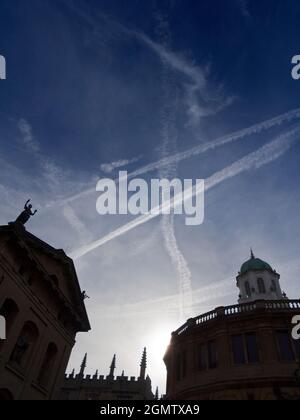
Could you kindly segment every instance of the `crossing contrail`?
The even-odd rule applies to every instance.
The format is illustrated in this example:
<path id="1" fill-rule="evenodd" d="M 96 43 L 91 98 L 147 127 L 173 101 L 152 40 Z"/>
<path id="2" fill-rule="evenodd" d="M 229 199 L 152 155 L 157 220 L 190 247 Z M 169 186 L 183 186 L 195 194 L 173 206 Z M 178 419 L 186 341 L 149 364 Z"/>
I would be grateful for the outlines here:
<path id="1" fill-rule="evenodd" d="M 221 183 L 246 171 L 253 169 L 258 169 L 263 166 L 274 161 L 287 152 L 297 139 L 300 132 L 300 124 L 297 124 L 293 129 L 277 137 L 272 141 L 255 151 L 249 154 L 220 171 L 214 174 L 205 181 L 205 190 L 207 191 Z M 148 213 L 139 217 L 104 237 L 100 239 L 82 247 L 75 251 L 69 255 L 75 260 L 80 258 L 92 251 L 123 235 L 132 230 L 150 221 L 163 213 L 164 210 L 177 207 L 182 200 L 182 193 L 157 208 L 153 209 Z M 186 191 L 185 200 L 191 199 L 190 198 L 203 192 L 202 189 L 197 190 L 193 187 Z"/>
<path id="2" fill-rule="evenodd" d="M 199 145 L 184 152 L 174 154 L 147 165 L 128 174 L 128 180 L 162 168 L 183 161 L 221 146 L 240 140 L 242 140 L 250 135 L 259 134 L 272 128 L 278 126 L 280 126 L 284 123 L 291 122 L 300 118 L 300 108 L 288 112 L 241 130 L 219 138 L 211 142 Z M 70 197 L 50 203 L 44 207 L 44 210 L 50 209 L 56 207 L 61 207 L 96 193 L 96 189 L 93 187 Z"/>
<path id="3" fill-rule="evenodd" d="M 173 266 L 177 274 L 178 284 L 179 315 L 181 319 L 187 319 L 192 316 L 191 311 L 193 299 L 192 286 L 192 274 L 184 255 L 181 251 L 176 236 L 174 214 L 169 214 L 162 217 L 161 225 L 165 248 L 171 260 Z M 178 114 L 179 94 L 174 74 L 170 69 L 167 57 L 161 55 L 162 79 L 162 96 L 161 101 L 162 105 L 161 112 L 161 135 L 162 139 L 161 150 L 161 160 L 173 153 L 177 153 L 178 133 L 176 122 Z M 157 17 L 159 25 L 158 29 L 160 37 L 160 49 L 166 51 L 170 50 L 171 38 L 171 34 L 168 19 L 162 16 L 158 13 Z M 171 164 L 162 168 L 158 171 L 160 179 L 174 179 L 177 175 L 177 164 Z M 167 191 L 163 190 L 163 200 L 168 200 L 168 188 Z M 194 106 L 196 106 L 197 101 L 194 101 Z"/>

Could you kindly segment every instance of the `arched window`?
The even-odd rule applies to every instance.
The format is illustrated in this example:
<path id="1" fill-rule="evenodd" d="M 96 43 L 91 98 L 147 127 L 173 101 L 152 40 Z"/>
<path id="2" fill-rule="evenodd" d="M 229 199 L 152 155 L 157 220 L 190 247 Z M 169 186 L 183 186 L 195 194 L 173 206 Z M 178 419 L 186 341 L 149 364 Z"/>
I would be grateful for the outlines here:
<path id="1" fill-rule="evenodd" d="M 0 315 L 4 317 L 6 322 L 6 329 L 7 339 L 12 328 L 18 314 L 19 310 L 19 309 L 16 303 L 11 299 L 6 299 L 2 306 L 0 310 Z M 0 350 L 3 345 L 4 345 L 4 341 L 0 341 Z"/>
<path id="2" fill-rule="evenodd" d="M 30 321 L 25 323 L 23 328 L 16 343 L 13 351 L 10 358 L 10 362 L 15 364 L 21 367 L 25 367 L 28 362 L 30 356 L 34 350 L 36 344 L 39 336 L 39 332 L 38 329 L 34 323 Z"/>
<path id="3" fill-rule="evenodd" d="M 252 294 L 249 282 L 247 280 L 245 284 L 245 289 L 247 297 L 249 297 L 249 299 L 252 295 Z"/>
<path id="4" fill-rule="evenodd" d="M 266 289 L 264 279 L 260 278 L 257 279 L 258 289 L 260 294 L 266 294 Z"/>
<path id="5" fill-rule="evenodd" d="M 6 321 L 7 335 L 11 329 L 19 311 L 19 309 L 16 303 L 11 299 L 6 299 L 2 306 L 0 311 L 0 315 L 4 316 L 4 317 Z"/>
<path id="6" fill-rule="evenodd" d="M 49 385 L 50 378 L 53 371 L 53 367 L 54 367 L 58 351 L 57 347 L 54 343 L 50 343 L 48 346 L 38 377 L 38 383 L 45 388 Z"/>

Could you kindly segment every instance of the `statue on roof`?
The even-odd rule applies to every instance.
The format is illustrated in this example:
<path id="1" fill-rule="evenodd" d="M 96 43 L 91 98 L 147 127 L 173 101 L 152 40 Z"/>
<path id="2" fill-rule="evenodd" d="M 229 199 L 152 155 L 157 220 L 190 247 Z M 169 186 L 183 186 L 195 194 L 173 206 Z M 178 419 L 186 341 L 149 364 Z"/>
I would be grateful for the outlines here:
<path id="1" fill-rule="evenodd" d="M 90 299 L 90 298 L 86 293 L 86 291 L 83 291 L 81 295 L 83 300 Z"/>
<path id="2" fill-rule="evenodd" d="M 32 204 L 28 204 L 32 201 L 29 199 L 26 203 L 23 211 L 18 217 L 16 220 L 16 223 L 21 223 L 19 224 L 25 225 L 29 220 L 29 219 L 37 213 L 37 210 L 33 211 L 32 210 L 33 207 Z"/>

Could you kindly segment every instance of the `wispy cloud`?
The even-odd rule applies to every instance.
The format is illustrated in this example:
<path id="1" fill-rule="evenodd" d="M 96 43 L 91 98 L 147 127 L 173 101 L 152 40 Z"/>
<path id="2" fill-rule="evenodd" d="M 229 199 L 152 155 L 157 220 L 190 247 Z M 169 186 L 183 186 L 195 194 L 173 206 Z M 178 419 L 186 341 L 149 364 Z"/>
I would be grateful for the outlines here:
<path id="1" fill-rule="evenodd" d="M 162 45 L 155 42 L 143 33 L 135 32 L 135 36 L 159 56 L 161 60 L 167 64 L 171 68 L 186 77 L 186 81 L 184 82 L 186 89 L 187 112 L 189 116 L 189 121 L 194 124 L 199 122 L 200 118 L 214 113 L 218 110 L 205 107 L 200 105 L 200 99 L 198 96 L 203 95 L 207 88 L 207 77 L 203 69 L 190 63 L 182 56 L 167 49 Z"/>
<path id="2" fill-rule="evenodd" d="M 39 143 L 36 139 L 33 134 L 31 125 L 29 123 L 26 119 L 22 118 L 17 123 L 19 131 L 22 136 L 22 142 L 26 148 L 29 152 L 37 153 L 40 151 L 40 147 Z"/>
<path id="3" fill-rule="evenodd" d="M 201 118 L 214 115 L 228 107 L 235 101 L 235 95 L 226 96 L 222 91 L 221 87 L 212 89 L 209 85 L 209 81 L 208 66 L 201 67 L 190 62 L 181 54 L 174 52 L 163 45 L 153 41 L 153 40 L 143 33 L 135 31 L 134 33 L 137 39 L 141 41 L 160 57 L 165 63 L 180 74 L 185 77 L 184 86 L 186 90 L 186 98 L 187 112 L 189 119 L 188 124 L 192 124 L 194 125 L 200 122 Z"/>
<path id="4" fill-rule="evenodd" d="M 150 316 L 163 314 L 164 315 L 168 314 L 177 315 L 179 306 L 178 298 L 178 294 L 173 294 L 167 296 L 135 303 L 120 305 L 106 305 L 97 303 L 98 315 L 101 319 L 105 318 L 109 318 L 113 319 L 137 317 L 145 314 Z M 198 309 L 201 305 L 202 310 L 211 310 L 212 303 L 227 296 L 232 296 L 235 294 L 234 283 L 232 277 L 224 280 L 193 290 L 193 306 L 186 308 L 192 314 L 198 313 Z"/>
<path id="5" fill-rule="evenodd" d="M 243 16 L 247 18 L 251 17 L 251 15 L 249 9 L 249 0 L 236 0 L 239 7 Z"/>
<path id="6" fill-rule="evenodd" d="M 43 208 L 42 202 L 53 203 L 49 205 L 54 211 L 56 204 L 54 201 L 59 196 L 64 196 L 71 191 L 75 191 L 79 188 L 85 189 L 89 183 L 81 181 L 84 174 L 76 173 L 60 166 L 51 158 L 43 153 L 42 144 L 34 133 L 34 128 L 26 117 L 18 119 L 7 115 L 7 120 L 12 124 L 17 127 L 20 135 L 16 138 L 16 142 L 22 145 L 27 154 L 26 157 L 29 162 L 35 165 L 38 175 L 37 177 L 26 176 L 22 169 L 18 168 L 14 164 L 10 164 L 6 161 L 1 164 L 1 172 L 2 180 L 7 180 L 5 188 L 7 195 L 20 196 L 19 202 L 22 202 L 30 192 L 31 197 L 35 199 L 35 203 L 39 208 Z M 75 213 L 71 214 L 71 207 L 67 203 L 63 215 L 74 229 L 76 225 L 75 220 Z M 85 240 L 92 240 L 92 236 L 85 231 L 84 236 Z M 15 181 L 12 185 L 7 178 L 7 174 L 14 174 L 16 175 L 9 177 Z M 80 221 L 77 217 L 77 227 L 76 231 L 78 231 Z M 81 225 L 81 235 L 84 232 Z M 24 191 L 26 191 L 26 195 L 24 198 Z"/>
<path id="7" fill-rule="evenodd" d="M 41 149 L 40 143 L 34 135 L 32 126 L 28 120 L 24 118 L 22 118 L 17 121 L 17 126 L 22 137 L 21 138 L 22 143 L 25 147 L 28 152 L 38 161 L 43 168 L 47 174 L 53 174 L 56 168 L 54 166 L 50 161 L 43 156 Z"/>
<path id="8" fill-rule="evenodd" d="M 76 3 L 72 2 L 67 5 L 85 22 L 93 29 L 93 37 L 97 38 L 103 43 L 103 37 L 99 36 L 104 23 L 113 37 L 117 34 L 129 37 L 134 39 L 148 48 L 153 52 L 172 69 L 183 77 L 182 82 L 185 92 L 185 101 L 187 106 L 188 124 L 199 124 L 200 118 L 212 115 L 231 105 L 235 98 L 231 94 L 228 98 L 224 93 L 221 88 L 213 88 L 209 86 L 208 79 L 208 72 L 209 66 L 200 66 L 193 63 L 180 53 L 172 51 L 170 47 L 156 42 L 140 30 L 132 29 L 117 21 L 110 16 L 98 11 L 92 16 Z"/>
<path id="9" fill-rule="evenodd" d="M 142 158 L 142 156 L 141 156 L 128 160 L 120 160 L 106 164 L 102 164 L 100 167 L 101 171 L 107 174 L 109 174 L 113 173 L 116 169 L 123 168 L 129 165 L 139 162 Z"/>
<path id="10" fill-rule="evenodd" d="M 207 191 L 223 182 L 244 172 L 253 169 L 257 169 L 276 160 L 289 150 L 295 141 L 298 140 L 300 132 L 300 123 L 295 128 L 279 136 L 274 140 L 260 148 L 256 151 L 235 162 L 233 164 L 214 174 L 206 180 L 205 185 L 206 192 Z M 161 207 L 158 209 L 152 209 L 151 214 L 147 214 L 137 218 L 131 222 L 123 226 L 106 236 L 71 253 L 72 258 L 77 259 L 119 237 L 159 216 L 161 213 Z M 178 205 L 179 201 L 177 200 L 182 200 L 181 194 L 177 199 L 176 196 L 172 202 L 165 202 L 163 206 L 173 208 Z M 195 193 L 194 188 L 191 188 L 186 194 L 185 199 L 189 199 L 199 193 L 199 191 Z"/>
<path id="11" fill-rule="evenodd" d="M 23 144 L 28 152 L 29 152 L 39 165 L 42 171 L 42 177 L 47 180 L 47 185 L 53 192 L 57 192 L 57 188 L 61 186 L 65 171 L 64 171 L 52 160 L 48 157 L 43 154 L 42 149 L 40 143 L 34 134 L 34 131 L 32 126 L 28 120 L 24 118 L 22 118 L 17 121 L 17 126 L 22 137 L 21 139 Z M 13 121 L 15 119 L 10 119 Z"/>
<path id="12" fill-rule="evenodd" d="M 63 214 L 66 219 L 73 229 L 77 232 L 79 239 L 82 243 L 92 241 L 93 238 L 91 232 L 87 229 L 85 225 L 81 220 L 76 214 L 73 208 L 68 205 L 66 206 L 65 206 L 63 210 Z"/>

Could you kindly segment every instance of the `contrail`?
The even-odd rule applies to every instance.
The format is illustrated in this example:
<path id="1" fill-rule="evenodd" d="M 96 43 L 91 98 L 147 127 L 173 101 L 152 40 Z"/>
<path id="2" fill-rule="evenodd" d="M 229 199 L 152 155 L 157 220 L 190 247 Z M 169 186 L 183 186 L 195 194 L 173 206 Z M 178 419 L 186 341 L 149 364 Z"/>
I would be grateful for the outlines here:
<path id="1" fill-rule="evenodd" d="M 265 165 L 274 161 L 287 152 L 296 140 L 300 130 L 300 123 L 296 127 L 286 133 L 279 136 L 274 140 L 255 151 L 247 155 L 233 164 L 214 174 L 206 180 L 205 185 L 206 191 L 227 180 L 251 169 L 257 169 Z M 77 259 L 82 257 L 92 251 L 123 235 L 141 225 L 146 223 L 160 215 L 167 208 L 175 208 L 182 201 L 182 196 L 180 193 L 180 197 L 176 196 L 170 201 L 157 208 L 152 209 L 150 213 L 139 217 L 104 237 L 87 245 L 82 247 L 71 254 L 72 259 Z M 196 195 L 202 193 L 202 190 L 195 191 L 194 187 L 186 191 L 185 199 L 187 200 Z"/>
<path id="2" fill-rule="evenodd" d="M 183 254 L 180 249 L 176 238 L 174 220 L 174 214 L 163 215 L 161 224 L 165 247 L 177 274 L 179 285 L 178 283 L 179 313 L 180 319 L 187 319 L 191 317 L 192 299 L 192 275 L 187 262 Z M 176 118 L 178 110 L 178 89 L 175 82 L 173 72 L 171 72 L 168 63 L 168 58 L 164 54 L 160 54 L 162 63 L 162 93 L 161 129 L 162 139 L 161 157 L 164 158 L 177 151 L 178 131 L 176 125 Z M 158 13 L 157 16 L 159 23 L 158 31 L 161 39 L 162 48 L 163 52 L 168 50 L 171 42 L 171 35 L 168 21 Z M 177 164 L 171 164 L 160 169 L 159 173 L 160 179 L 172 179 L 176 177 L 177 171 Z M 168 191 L 163 191 L 163 201 L 167 200 Z"/>
<path id="3" fill-rule="evenodd" d="M 101 171 L 107 174 L 111 174 L 112 173 L 117 169 L 130 165 L 139 161 L 140 159 L 141 161 L 142 156 L 139 156 L 131 159 L 127 159 L 119 160 L 114 162 L 103 164 L 100 167 Z"/>
<path id="4" fill-rule="evenodd" d="M 144 33 L 139 30 L 130 28 L 121 23 L 104 13 L 98 11 L 96 15 L 98 19 L 95 19 L 95 15 L 87 14 L 82 7 L 78 7 L 73 3 L 66 3 L 88 26 L 93 27 L 93 36 L 97 37 L 98 41 L 102 41 L 99 31 L 99 27 L 103 32 L 103 27 L 108 26 L 108 31 L 110 36 L 114 38 L 116 34 L 133 39 L 146 47 L 155 54 L 171 69 L 185 77 L 184 84 L 186 91 L 186 102 L 188 106 L 188 113 L 190 121 L 197 123 L 201 117 L 215 114 L 218 111 L 231 104 L 234 98 L 230 98 L 221 104 L 217 103 L 222 101 L 222 95 L 214 96 L 213 105 L 209 103 L 210 99 L 207 90 L 207 82 L 206 75 L 207 71 L 201 67 L 189 62 L 184 56 L 173 52 L 166 43 L 162 45 L 154 41 Z M 202 106 L 199 102 L 200 96 L 206 107 Z M 101 19 L 101 25 L 98 24 Z"/>
<path id="5" fill-rule="evenodd" d="M 184 152 L 178 153 L 145 166 L 129 174 L 129 179 L 158 169 L 165 166 L 183 161 L 214 149 L 228 144 L 244 138 L 251 135 L 259 134 L 276 126 L 281 126 L 283 123 L 292 121 L 300 118 L 300 107 L 271 119 L 270 119 L 233 133 L 219 138 L 211 142 L 199 145 Z"/>
<path id="6" fill-rule="evenodd" d="M 189 116 L 191 121 L 197 122 L 202 115 L 210 115 L 214 113 L 213 108 L 204 111 L 203 107 L 200 106 L 198 96 L 208 99 L 206 74 L 204 70 L 200 67 L 190 63 L 183 57 L 171 51 L 170 45 L 171 36 L 168 21 L 157 11 L 157 16 L 159 23 L 158 33 L 159 31 L 160 44 L 154 41 L 141 31 L 131 29 L 102 13 L 98 15 L 104 23 L 109 22 L 109 26 L 111 31 L 133 38 L 153 52 L 161 60 L 163 72 L 163 97 L 162 122 L 162 131 L 163 142 L 162 149 L 162 157 L 165 158 L 171 154 L 177 152 L 176 141 L 177 133 L 172 136 L 172 131 L 176 131 L 176 115 L 177 105 L 174 99 L 176 89 L 174 83 L 175 72 L 181 74 L 185 80 L 186 96 Z M 179 277 L 181 315 L 185 318 L 187 316 L 183 315 L 184 307 L 191 306 L 192 293 L 191 280 L 191 273 L 177 243 L 174 226 L 174 215 L 166 216 L 165 215 L 162 220 L 162 230 L 165 242 L 165 246 Z M 89 25 L 98 30 L 98 24 L 97 19 L 89 14 L 85 13 L 83 9 L 75 6 L 74 2 L 68 5 L 76 13 Z M 171 163 L 161 168 L 160 175 L 163 178 L 173 178 L 176 174 L 176 165 Z M 111 165 L 102 165 L 102 169 L 108 169 L 107 173 L 110 173 L 116 167 L 114 163 Z M 88 195 L 93 192 L 91 190 L 84 193 Z"/>
<path id="7" fill-rule="evenodd" d="M 70 225 L 77 233 L 82 243 L 89 241 L 92 241 L 93 238 L 91 232 L 87 229 L 85 225 L 79 218 L 76 214 L 74 210 L 71 206 L 68 205 L 63 208 L 63 214 L 65 218 Z"/>
<path id="8" fill-rule="evenodd" d="M 241 140 L 250 135 L 259 134 L 272 128 L 300 118 L 300 108 L 288 112 L 241 130 L 219 138 L 211 142 L 199 145 L 184 152 L 175 154 L 147 165 L 135 171 L 128 174 L 128 180 L 162 168 L 167 167 L 172 164 L 175 164 L 224 145 Z M 44 207 L 44 210 L 59 206 L 64 206 L 77 200 L 95 193 L 95 188 L 91 188 L 65 199 L 55 202 L 50 203 Z"/>
<path id="9" fill-rule="evenodd" d="M 178 313 L 178 294 L 174 294 L 156 299 L 146 300 L 135 303 L 121 305 L 110 305 L 100 304 L 101 311 L 99 311 L 99 305 L 97 302 L 95 306 L 98 310 L 94 320 L 96 321 L 99 313 L 101 314 L 100 317 L 117 318 L 121 316 L 131 317 L 148 316 L 157 315 L 161 313 L 169 313 L 174 315 Z M 201 311 L 197 313 L 203 313 L 202 309 L 211 306 L 208 304 L 216 300 L 220 300 L 227 296 L 232 296 L 234 292 L 231 287 L 233 283 L 233 279 L 231 277 L 220 282 L 216 282 L 208 286 L 205 286 L 195 290 L 193 294 L 194 296 L 193 307 L 188 308 L 191 313 L 195 313 L 195 309 L 201 307 Z M 94 301 L 98 302 L 97 297 Z"/>

